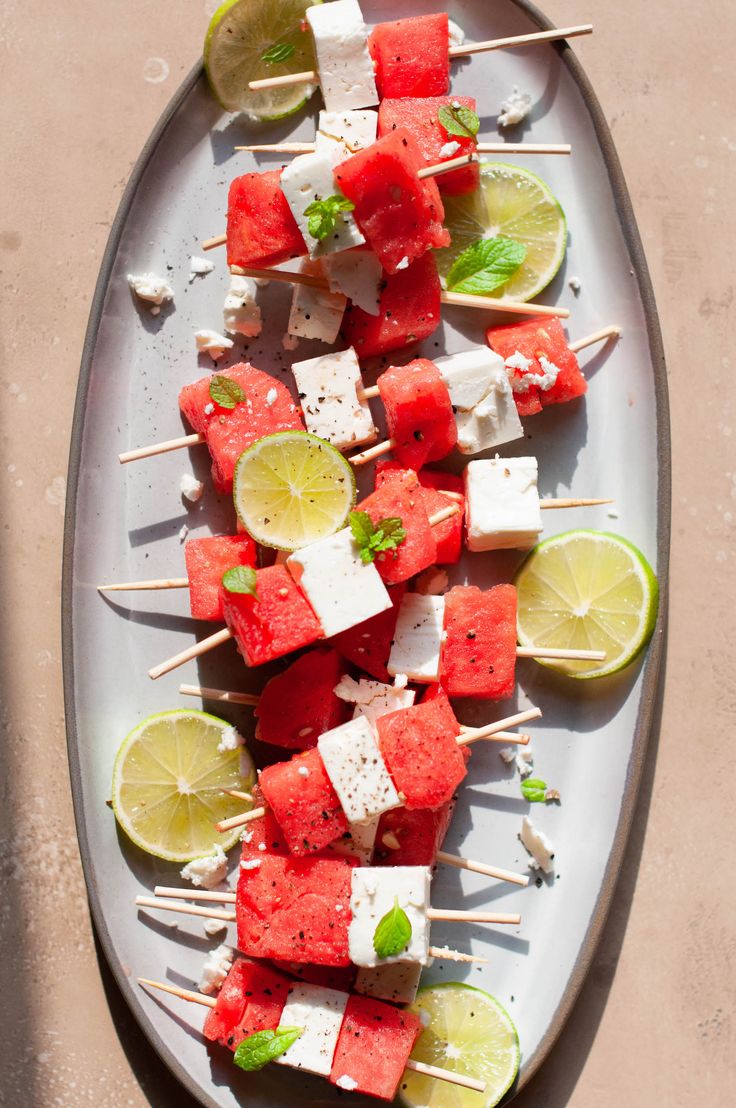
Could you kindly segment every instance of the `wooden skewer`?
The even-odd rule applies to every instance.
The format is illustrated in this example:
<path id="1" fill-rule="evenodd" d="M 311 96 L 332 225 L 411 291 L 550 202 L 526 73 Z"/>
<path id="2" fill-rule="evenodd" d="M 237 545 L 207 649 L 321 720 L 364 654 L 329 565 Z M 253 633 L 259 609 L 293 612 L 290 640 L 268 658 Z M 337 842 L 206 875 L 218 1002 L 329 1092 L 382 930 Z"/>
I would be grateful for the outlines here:
<path id="1" fill-rule="evenodd" d="M 204 699 L 251 706 L 256 706 L 260 698 L 258 695 L 223 690 L 186 684 L 181 684 L 179 690 L 180 694 L 184 695 L 199 696 Z"/>
<path id="2" fill-rule="evenodd" d="M 222 792 L 237 799 L 241 799 L 252 804 L 253 800 L 253 796 L 251 793 L 235 789 L 223 788 Z"/>
<path id="3" fill-rule="evenodd" d="M 485 1082 L 408 1058 L 405 1068 L 426 1076 L 448 1082 L 481 1093 L 485 1092 L 486 1086 Z M 214 1009 L 217 1003 L 216 998 L 166 983 L 144 978 L 138 978 L 138 983 L 143 986 L 159 990 L 184 1000 Z M 487 959 L 474 959 L 485 961 Z M 461 960 L 457 958 L 452 960 Z"/>
<path id="4" fill-rule="evenodd" d="M 570 144 L 550 144 L 491 142 L 477 142 L 476 147 L 477 154 L 493 154 L 570 155 L 572 149 Z M 315 143 L 286 142 L 278 144 L 257 144 L 233 147 L 236 152 L 244 151 L 254 153 L 293 154 L 312 153 L 315 149 Z"/>
<path id="5" fill-rule="evenodd" d="M 233 922 L 237 919 L 234 911 L 212 909 L 195 905 L 179 903 L 175 901 L 160 901 L 154 897 L 138 896 L 134 899 L 136 906 L 146 908 L 155 908 L 179 913 L 208 918 L 212 918 L 226 922 Z"/>
<path id="6" fill-rule="evenodd" d="M 438 850 L 436 856 L 438 862 L 479 874 L 525 887 L 529 884 L 529 876 L 518 874 L 508 870 L 467 859 Z"/>
<path id="7" fill-rule="evenodd" d="M 129 462 L 200 444 L 206 441 L 204 433 L 194 433 L 185 436 L 152 445 L 131 450 L 119 454 L 119 460 L 122 465 Z"/>
<path id="8" fill-rule="evenodd" d="M 124 583 L 98 585 L 97 589 L 101 592 L 156 590 L 176 589 L 189 587 L 189 578 L 177 578 L 157 579 Z"/>
<path id="9" fill-rule="evenodd" d="M 173 899 L 192 900 L 219 903 L 236 903 L 236 893 L 232 891 L 205 890 L 192 888 L 157 886 L 154 887 L 154 897 L 161 897 Z"/>
<path id="10" fill-rule="evenodd" d="M 540 508 L 547 509 L 559 509 L 600 505 L 614 503 L 614 498 L 544 498 L 540 500 Z"/>
<path id="11" fill-rule="evenodd" d="M 591 33 L 593 29 L 592 24 L 588 24 L 550 30 L 472 43 L 472 42 L 450 47 L 448 52 L 451 59 L 495 50 L 536 44 L 575 37 Z M 251 91 L 283 87 L 295 84 L 312 83 L 319 83 L 319 75 L 317 71 L 312 70 L 251 81 L 248 86 Z"/>
<path id="12" fill-rule="evenodd" d="M 590 345 L 606 340 L 613 337 L 618 338 L 621 334 L 621 328 L 617 325 L 612 325 L 601 329 L 583 338 L 568 344 L 569 349 L 574 353 L 576 353 Z"/>

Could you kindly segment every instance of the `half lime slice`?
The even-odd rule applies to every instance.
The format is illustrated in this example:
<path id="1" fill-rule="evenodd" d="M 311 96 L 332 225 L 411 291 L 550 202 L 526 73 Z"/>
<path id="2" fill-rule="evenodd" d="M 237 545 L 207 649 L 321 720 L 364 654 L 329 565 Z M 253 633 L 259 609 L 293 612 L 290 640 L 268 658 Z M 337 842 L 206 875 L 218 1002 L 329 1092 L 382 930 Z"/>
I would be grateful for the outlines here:
<path id="1" fill-rule="evenodd" d="M 658 607 L 658 583 L 653 571 L 643 554 L 629 541 L 611 533 L 586 530 L 573 530 L 546 540 L 531 551 L 514 576 L 518 594 L 518 632 L 520 644 L 605 651 L 605 663 L 576 661 L 546 660 L 539 662 L 576 678 L 595 678 L 615 673 L 631 663 L 645 646 L 654 629 Z"/>
<path id="2" fill-rule="evenodd" d="M 356 498 L 355 477 L 350 464 L 331 444 L 308 432 L 284 431 L 261 438 L 239 456 L 234 475 L 234 500 L 236 511 L 243 525 L 258 543 L 279 549 L 293 551 L 334 533 L 345 525 Z"/>
<path id="3" fill-rule="evenodd" d="M 242 111 L 258 120 L 275 120 L 296 112 L 315 91 L 316 85 L 302 83 L 252 92 L 248 87 L 250 81 L 316 69 L 312 37 L 304 18 L 305 9 L 322 0 L 226 0 L 213 15 L 204 41 L 204 66 L 213 91 L 224 108 L 231 111 Z M 265 56 L 283 60 L 264 61 Z"/>
<path id="4" fill-rule="evenodd" d="M 452 237 L 452 246 L 437 252 L 437 262 L 441 276 L 445 278 L 457 257 L 478 239 L 502 236 L 524 244 L 527 250 L 525 260 L 508 282 L 490 295 L 524 301 L 530 300 L 545 288 L 558 272 L 565 253 L 567 238 L 566 220 L 561 206 L 545 182 L 537 176 L 522 168 L 502 163 L 485 161 L 480 164 L 480 188 L 467 195 L 444 198 L 445 224 Z"/>
<path id="5" fill-rule="evenodd" d="M 480 989 L 460 983 L 450 982 L 421 988 L 409 1010 L 419 1015 L 426 1026 L 410 1055 L 413 1059 L 484 1081 L 486 1086 L 485 1092 L 480 1093 L 406 1070 L 400 1086 L 401 1101 L 410 1108 L 489 1108 L 498 1103 L 514 1082 L 519 1067 L 520 1051 L 517 1031 L 507 1012 L 495 998 Z"/>
<path id="6" fill-rule="evenodd" d="M 134 843 L 147 852 L 173 862 L 184 862 L 209 854 L 218 846 L 227 851 L 239 840 L 239 828 L 223 835 L 215 831 L 214 824 L 243 811 L 244 801 L 225 794 L 224 789 L 250 790 L 255 781 L 255 769 L 248 753 L 238 742 L 237 734 L 227 722 L 200 710 L 172 710 L 146 717 L 124 740 L 117 754 L 113 773 L 112 806 L 119 824 Z"/>

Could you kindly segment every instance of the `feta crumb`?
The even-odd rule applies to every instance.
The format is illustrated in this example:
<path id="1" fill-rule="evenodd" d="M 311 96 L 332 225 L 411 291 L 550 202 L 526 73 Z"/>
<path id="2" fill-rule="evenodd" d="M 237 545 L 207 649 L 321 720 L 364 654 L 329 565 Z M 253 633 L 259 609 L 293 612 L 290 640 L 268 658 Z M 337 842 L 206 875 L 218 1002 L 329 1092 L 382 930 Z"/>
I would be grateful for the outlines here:
<path id="1" fill-rule="evenodd" d="M 267 846 L 265 842 L 262 842 L 258 844 L 258 849 L 260 852 L 264 852 L 267 850 Z"/>
<path id="2" fill-rule="evenodd" d="M 180 875 L 183 879 L 191 881 L 196 888 L 212 889 L 225 880 L 227 872 L 227 857 L 219 843 L 212 853 L 201 858 L 195 859 L 182 868 Z"/>
<path id="3" fill-rule="evenodd" d="M 245 829 L 241 836 L 241 841 L 248 844 L 252 841 L 254 832 L 250 830 Z"/>
<path id="4" fill-rule="evenodd" d="M 186 473 L 181 475 L 180 484 L 180 493 L 184 498 L 192 503 L 198 502 L 204 492 L 204 483 L 198 480 L 191 474 Z"/>
<path id="5" fill-rule="evenodd" d="M 204 930 L 207 936 L 212 937 L 228 929 L 226 921 L 217 919 L 210 918 L 205 920 L 204 926 Z"/>
<path id="6" fill-rule="evenodd" d="M 401 270 L 409 268 L 409 260 L 408 256 L 404 256 L 396 265 L 396 270 Z"/>
<path id="7" fill-rule="evenodd" d="M 204 414 L 210 415 L 215 411 L 214 403 L 210 402 L 205 405 L 204 410 Z"/>
<path id="8" fill-rule="evenodd" d="M 502 102 L 498 118 L 498 127 L 505 127 L 517 125 L 529 115 L 532 107 L 532 97 L 526 93 L 520 93 L 518 87 L 514 86 L 512 93 Z"/>
<path id="9" fill-rule="evenodd" d="M 141 274 L 127 274 L 127 280 L 130 288 L 139 299 L 152 303 L 151 313 L 155 315 L 159 314 L 161 304 L 172 301 L 175 293 L 165 278 L 160 277 L 150 272 Z"/>
<path id="10" fill-rule="evenodd" d="M 439 155 L 440 159 L 453 157 L 461 148 L 461 144 L 453 140 L 447 142 L 440 148 Z"/>
<path id="11" fill-rule="evenodd" d="M 347 1091 L 355 1091 L 358 1087 L 358 1082 L 353 1078 L 348 1075 L 341 1075 L 335 1082 L 336 1086 Z"/>
<path id="12" fill-rule="evenodd" d="M 215 993 L 222 985 L 232 965 L 233 959 L 233 949 L 226 945 L 222 945 L 209 953 L 204 962 L 198 987 L 201 992 L 208 995 Z"/>
<path id="13" fill-rule="evenodd" d="M 449 578 L 446 571 L 438 567 L 430 567 L 418 576 L 415 583 L 415 592 L 425 595 L 441 595 L 449 588 Z"/>
<path id="14" fill-rule="evenodd" d="M 178 533 L 178 537 L 181 544 L 185 542 L 188 536 L 190 530 L 187 524 L 183 524 Z"/>
<path id="15" fill-rule="evenodd" d="M 521 751 L 517 754 L 515 759 L 516 767 L 522 779 L 527 777 L 532 773 L 534 762 L 534 755 L 531 750 L 527 749 Z"/>
<path id="16" fill-rule="evenodd" d="M 512 747 L 506 747 L 498 751 L 499 755 L 506 765 L 510 765 L 514 763 L 516 759 L 516 750 Z"/>
<path id="17" fill-rule="evenodd" d="M 274 388 L 270 388 L 267 393 L 265 400 L 266 405 L 270 407 L 274 404 L 278 397 L 278 391 Z"/>
<path id="18" fill-rule="evenodd" d="M 190 265 L 189 282 L 192 283 L 198 275 L 206 275 L 214 270 L 214 263 L 204 258 L 197 256 L 190 256 Z"/>
<path id="19" fill-rule="evenodd" d="M 217 748 L 218 752 L 222 753 L 235 750 L 240 746 L 244 745 L 244 741 L 242 737 L 235 728 L 231 726 L 223 731 L 222 736 Z"/>
<path id="20" fill-rule="evenodd" d="M 398 689 L 403 689 L 407 687 L 408 683 L 408 675 L 401 673 L 397 673 L 394 677 L 394 687 Z"/>
<path id="21" fill-rule="evenodd" d="M 249 859 L 241 860 L 240 864 L 240 868 L 247 871 L 256 869 L 260 867 L 262 860 L 259 858 Z"/>
<path id="22" fill-rule="evenodd" d="M 466 35 L 463 29 L 458 23 L 451 19 L 448 19 L 449 42 L 450 46 L 461 46 L 466 40 Z"/>
<path id="23" fill-rule="evenodd" d="M 532 385 L 546 392 L 553 387 L 561 370 L 556 364 L 547 359 L 545 355 L 539 354 L 539 362 L 543 372 L 539 374 L 534 372 L 523 372 L 522 376 L 518 377 L 514 375 L 509 378 L 511 386 L 513 392 L 519 394 L 527 393 Z M 516 359 L 516 354 L 506 361 L 507 369 L 509 361 Z"/>
<path id="24" fill-rule="evenodd" d="M 300 766 L 297 771 L 299 775 L 305 778 L 309 776 L 310 771 L 309 771 L 308 767 L 304 766 Z"/>
<path id="25" fill-rule="evenodd" d="M 505 360 L 505 365 L 507 369 L 514 370 L 518 369 L 525 373 L 532 364 L 532 360 L 523 355 L 520 351 L 515 351 L 510 357 Z"/>
<path id="26" fill-rule="evenodd" d="M 531 856 L 530 869 L 542 869 L 544 873 L 551 873 L 554 868 L 554 848 L 551 842 L 545 834 L 536 828 L 528 816 L 523 816 L 522 821 L 522 827 L 519 837 L 522 843 Z"/>
<path id="27" fill-rule="evenodd" d="M 231 334 L 241 334 L 247 337 L 257 337 L 262 331 L 262 320 L 260 306 L 255 302 L 256 286 L 262 283 L 245 277 L 233 275 L 231 279 L 230 286 L 224 302 L 223 311 L 224 329 Z"/>
<path id="28" fill-rule="evenodd" d="M 577 296 L 582 288 L 579 278 L 574 276 L 569 279 L 568 284 L 574 295 Z"/>
<path id="29" fill-rule="evenodd" d="M 195 340 L 198 352 L 202 353 L 206 352 L 209 353 L 213 361 L 217 361 L 223 356 L 225 352 L 233 347 L 233 340 L 230 339 L 210 329 L 201 329 L 195 332 Z"/>

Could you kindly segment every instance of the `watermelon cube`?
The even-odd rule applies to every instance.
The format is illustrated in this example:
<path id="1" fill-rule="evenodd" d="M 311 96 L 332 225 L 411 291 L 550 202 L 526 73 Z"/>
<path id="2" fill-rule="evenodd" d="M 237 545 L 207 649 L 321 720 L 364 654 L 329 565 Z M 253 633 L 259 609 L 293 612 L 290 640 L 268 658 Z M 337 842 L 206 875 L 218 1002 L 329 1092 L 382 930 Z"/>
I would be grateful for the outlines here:
<path id="1" fill-rule="evenodd" d="M 378 115 L 378 137 L 402 127 L 410 132 L 419 146 L 425 165 L 434 165 L 476 150 L 476 143 L 474 137 L 449 134 L 439 120 L 439 109 L 453 105 L 460 105 L 476 111 L 476 102 L 473 97 L 450 96 L 420 98 L 384 99 L 380 105 Z M 440 191 L 447 195 L 460 195 L 475 191 L 479 184 L 479 166 L 474 164 L 440 175 L 436 179 Z"/>
<path id="2" fill-rule="evenodd" d="M 190 614 L 196 619 L 221 622 L 224 618 L 220 595 L 220 589 L 223 573 L 237 565 L 255 566 L 257 549 L 254 540 L 248 535 L 214 536 L 188 540 L 185 545 L 184 553 L 189 586 Z"/>
<path id="3" fill-rule="evenodd" d="M 392 644 L 399 610 L 406 588 L 404 584 L 394 586 L 389 589 L 393 607 L 333 637 L 330 641 L 344 658 L 380 681 L 390 684 L 394 681 L 386 667 Z"/>
<path id="4" fill-rule="evenodd" d="M 435 866 L 437 852 L 441 847 L 448 830 L 454 806 L 454 798 L 435 809 L 415 809 L 399 808 L 383 814 L 379 819 L 373 865 L 402 866 Z"/>
<path id="5" fill-rule="evenodd" d="M 428 253 L 397 275 L 385 275 L 380 296 L 378 315 L 370 314 L 350 301 L 343 317 L 341 335 L 348 344 L 354 347 L 361 358 L 386 354 L 429 337 L 440 325 L 441 287 L 434 258 Z"/>
<path id="6" fill-rule="evenodd" d="M 377 24 L 369 38 L 369 49 L 376 68 L 376 84 L 380 98 L 432 97 L 445 95 L 449 89 L 449 21 L 446 13 L 437 13 Z"/>
<path id="7" fill-rule="evenodd" d="M 404 367 L 390 367 L 378 378 L 377 383 L 385 411 L 390 436 L 394 441 L 393 454 L 403 466 L 418 470 L 427 462 L 441 459 L 451 451 L 457 440 L 457 430 L 449 392 L 433 362 L 424 358 L 417 358 Z"/>
<path id="8" fill-rule="evenodd" d="M 450 234 L 443 226 L 444 210 L 437 184 L 433 178 L 420 178 L 417 171 L 425 165 L 419 145 L 406 128 L 398 128 L 338 165 L 333 172 L 339 190 L 355 205 L 353 215 L 369 246 L 378 257 L 386 273 L 393 274 L 405 270 L 411 263 L 431 249 L 449 246 Z"/>
<path id="9" fill-rule="evenodd" d="M 456 742 L 460 729 L 446 695 L 440 695 L 430 701 L 380 717 L 377 721 L 380 749 L 397 790 L 404 794 L 406 809 L 437 808 L 451 800 L 457 787 L 466 775 L 466 766 L 461 747 Z"/>
<path id="10" fill-rule="evenodd" d="M 409 1057 L 422 1028 L 420 1018 L 413 1013 L 393 1007 L 387 1003 L 364 996 L 351 995 L 347 1003 L 332 1063 L 330 1082 L 366 1095 L 389 1101 L 395 1097 Z"/>
<path id="11" fill-rule="evenodd" d="M 221 585 L 221 599 L 224 618 L 247 665 L 254 666 L 268 662 L 313 643 L 322 637 L 321 625 L 284 566 L 275 565 L 256 570 L 256 596 L 229 592 Z"/>
<path id="12" fill-rule="evenodd" d="M 517 634 L 516 629 L 516 588 L 511 585 L 499 585 L 484 591 L 474 586 L 461 586 L 451 589 L 445 596 L 445 640 L 442 647 L 440 677 L 449 697 L 474 697 L 483 699 L 500 700 L 510 697 L 514 690 Z"/>
<path id="13" fill-rule="evenodd" d="M 358 505 L 358 510 L 367 512 L 375 524 L 384 519 L 399 518 L 406 532 L 406 538 L 396 549 L 379 553 L 374 563 L 386 584 L 401 583 L 435 563 L 437 546 L 422 497 L 416 497 L 397 483 L 390 483 L 376 490 Z"/>
<path id="14" fill-rule="evenodd" d="M 248 824 L 241 839 L 241 862 L 246 862 L 254 858 L 262 859 L 264 853 L 288 856 L 289 852 L 284 835 L 272 811 L 266 807 L 264 815 Z M 260 807 L 264 805 L 263 795 L 257 784 L 253 789 L 254 807 Z"/>
<path id="15" fill-rule="evenodd" d="M 569 348 L 562 324 L 557 317 L 545 317 L 527 322 L 489 328 L 485 333 L 489 346 L 507 362 L 510 358 L 521 363 L 508 369 L 518 411 L 523 416 L 535 414 L 548 405 L 562 403 L 584 395 L 587 390 L 587 383 L 581 372 L 576 355 Z M 550 372 L 552 366 L 558 371 L 554 383 L 545 388 L 522 382 L 526 372 L 544 376 Z M 519 391 L 520 385 L 513 386 L 515 380 L 525 386 Z"/>
<path id="16" fill-rule="evenodd" d="M 265 853 L 257 866 L 240 869 L 236 898 L 238 948 L 251 956 L 284 961 L 294 961 L 333 966 L 349 966 L 348 933 L 350 918 L 351 875 L 354 862 L 347 858 L 293 858 Z"/>
<path id="17" fill-rule="evenodd" d="M 205 432 L 209 424 L 221 416 L 226 415 L 228 411 L 215 402 L 209 393 L 213 375 L 209 374 L 180 389 L 178 401 L 181 412 L 193 429 L 198 432 Z M 265 377 L 269 383 L 269 387 L 274 384 L 274 380 L 253 367 L 248 363 L 240 363 L 220 370 L 217 375 L 227 377 L 235 381 L 246 394 L 253 389 L 259 390 L 260 378 Z"/>
<path id="18" fill-rule="evenodd" d="M 351 708 L 332 691 L 346 671 L 337 650 L 331 649 L 317 649 L 301 656 L 284 671 L 266 683 L 254 713 L 258 721 L 255 734 L 259 740 L 279 746 L 299 750 L 313 748 L 321 734 L 338 726 L 349 718 Z"/>
<path id="19" fill-rule="evenodd" d="M 276 763 L 264 769 L 260 776 L 259 785 L 265 800 L 281 829 L 290 851 L 298 856 L 319 851 L 346 833 L 349 825 L 338 796 L 333 787 L 318 750 L 314 749 L 296 755 L 286 762 Z"/>
<path id="20" fill-rule="evenodd" d="M 307 254 L 306 244 L 280 185 L 281 169 L 259 173 L 251 172 L 234 179 L 229 188 L 227 220 L 227 261 L 229 266 L 256 267 L 269 267 Z"/>
<path id="21" fill-rule="evenodd" d="M 454 515 L 431 528 L 437 546 L 435 561 L 438 565 L 454 564 L 459 560 L 462 550 L 464 507 L 464 500 L 458 501 L 457 496 L 463 496 L 463 480 L 457 476 L 423 468 L 418 474 L 414 470 L 402 467 L 398 462 L 382 459 L 376 463 L 376 489 L 391 481 L 398 483 L 414 496 L 420 499 L 430 517 L 450 505 L 461 509 Z M 443 492 L 452 492 L 456 496 L 448 497 Z"/>
<path id="22" fill-rule="evenodd" d="M 202 1032 L 206 1038 L 235 1051 L 242 1040 L 258 1031 L 277 1028 L 287 998 L 290 980 L 284 973 L 246 958 L 238 958 L 233 964 L 219 992 L 215 1007 L 208 1012 Z"/>

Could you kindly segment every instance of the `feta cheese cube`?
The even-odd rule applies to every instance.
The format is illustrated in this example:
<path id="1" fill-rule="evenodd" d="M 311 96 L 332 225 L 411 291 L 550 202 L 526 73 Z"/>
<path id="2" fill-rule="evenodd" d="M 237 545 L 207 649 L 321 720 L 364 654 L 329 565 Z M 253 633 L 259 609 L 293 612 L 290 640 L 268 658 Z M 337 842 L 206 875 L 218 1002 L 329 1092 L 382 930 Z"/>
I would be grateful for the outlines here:
<path id="1" fill-rule="evenodd" d="M 193 474 L 183 473 L 180 479 L 180 494 L 189 502 L 194 503 L 200 500 L 204 490 L 204 483 L 195 478 Z"/>
<path id="2" fill-rule="evenodd" d="M 530 867 L 534 869 L 542 869 L 544 873 L 551 873 L 554 869 L 554 848 L 548 837 L 536 827 L 528 816 L 524 816 L 522 820 L 522 828 L 519 836 L 522 843 L 531 856 Z"/>
<path id="3" fill-rule="evenodd" d="M 280 1017 L 279 1028 L 304 1028 L 303 1033 L 286 1051 L 274 1060 L 278 1064 L 324 1076 L 329 1076 L 349 994 L 325 987 L 308 984 L 295 984 L 290 988 L 286 1003 Z"/>
<path id="4" fill-rule="evenodd" d="M 411 707 L 415 699 L 415 692 L 406 688 L 388 685 L 378 681 L 361 678 L 357 681 L 346 675 L 340 681 L 333 691 L 339 698 L 355 705 L 353 720 L 364 716 L 375 730 L 376 720 L 381 716 L 400 709 Z"/>
<path id="5" fill-rule="evenodd" d="M 327 774 L 336 792 L 348 821 L 352 824 L 364 822 L 401 805 L 400 799 L 384 762 L 371 723 L 361 716 L 322 734 L 318 740 L 317 747 Z"/>
<path id="6" fill-rule="evenodd" d="M 233 340 L 230 339 L 210 329 L 201 329 L 195 332 L 195 339 L 197 351 L 201 353 L 208 352 L 213 361 L 217 361 L 224 355 L 225 351 L 233 348 Z"/>
<path id="7" fill-rule="evenodd" d="M 537 461 L 534 457 L 520 458 L 475 460 L 467 464 L 465 475 L 467 544 L 471 552 L 530 547 L 536 543 L 543 526 L 537 487 Z"/>
<path id="8" fill-rule="evenodd" d="M 368 967 L 399 962 L 410 962 L 426 965 L 429 960 L 429 924 L 427 916 L 431 875 L 428 867 L 416 866 L 398 866 L 394 867 L 366 867 L 353 870 L 351 877 L 351 918 L 348 937 L 350 958 L 354 965 Z M 411 936 L 405 949 L 397 955 L 382 959 L 377 956 L 373 943 L 376 928 L 383 917 L 393 908 L 396 899 L 407 916 L 411 926 Z"/>
<path id="9" fill-rule="evenodd" d="M 370 865 L 373 857 L 376 836 L 380 816 L 362 823 L 350 825 L 347 835 L 342 839 L 331 844 L 331 849 L 338 854 L 358 859 L 360 865 Z"/>
<path id="10" fill-rule="evenodd" d="M 290 555 L 286 562 L 287 567 L 320 621 L 324 634 L 328 638 L 391 607 L 391 598 L 374 564 L 362 562 L 349 527 L 310 545 Z"/>
<path id="11" fill-rule="evenodd" d="M 319 115 L 319 121 L 315 141 L 315 148 L 318 152 L 327 154 L 334 166 L 352 155 L 376 142 L 378 113 L 370 110 L 358 110 L 338 112 L 322 110 Z"/>
<path id="12" fill-rule="evenodd" d="M 439 680 L 440 657 L 443 634 L 444 612 L 444 598 L 440 596 L 407 593 L 402 600 L 387 668 L 391 675 L 406 674 L 409 679 L 421 683 L 431 683 Z"/>
<path id="13" fill-rule="evenodd" d="M 358 390 L 364 388 L 357 356 L 353 347 L 291 364 L 302 409 L 308 430 L 329 442 L 339 450 L 375 441 L 377 433 L 368 401 L 358 399 Z"/>
<path id="14" fill-rule="evenodd" d="M 422 967 L 415 963 L 384 963 L 375 967 L 361 967 L 357 974 L 354 987 L 356 993 L 398 1004 L 409 1004 L 413 1002 L 417 993 Z"/>
<path id="15" fill-rule="evenodd" d="M 435 363 L 448 389 L 455 412 L 459 451 L 466 454 L 475 454 L 521 437 L 523 433 L 504 360 L 488 348 L 476 348 L 453 355 L 437 359 Z"/>
<path id="16" fill-rule="evenodd" d="M 232 335 L 238 333 L 248 337 L 257 337 L 262 331 L 262 320 L 260 307 L 255 301 L 257 286 L 256 282 L 249 278 L 240 276 L 232 275 L 230 279 L 230 286 L 224 302 L 223 314 L 225 330 Z"/>
<path id="17" fill-rule="evenodd" d="M 346 297 L 340 293 L 336 293 L 325 289 L 302 284 L 295 284 L 293 289 L 291 309 L 287 328 L 289 333 L 301 337 L 314 339 L 330 344 L 335 342 L 341 325 L 346 305 Z M 298 271 L 318 276 L 323 276 L 320 263 L 301 258 Z"/>
<path id="18" fill-rule="evenodd" d="M 381 264 L 376 255 L 367 250 L 357 249 L 324 256 L 323 265 L 331 291 L 343 293 L 356 306 L 371 315 L 378 316 L 380 309 L 381 286 L 383 275 Z"/>
<path id="19" fill-rule="evenodd" d="M 374 106 L 379 103 L 375 81 L 373 64 L 367 45 L 368 33 L 357 0 L 336 0 L 331 4 L 310 6 L 305 13 L 313 34 L 321 87 L 326 110 L 330 112 L 338 112 Z"/>
<path id="20" fill-rule="evenodd" d="M 309 232 L 309 217 L 305 214 L 307 208 L 315 201 L 322 200 L 340 193 L 333 179 L 333 165 L 328 155 L 316 151 L 297 156 L 283 170 L 280 181 L 282 190 L 297 223 L 308 246 L 310 257 L 316 257 L 349 249 L 359 245 L 365 241 L 350 211 L 337 212 L 335 228 L 323 239 L 317 239 Z"/>

